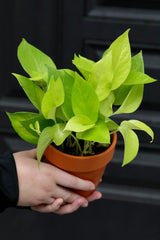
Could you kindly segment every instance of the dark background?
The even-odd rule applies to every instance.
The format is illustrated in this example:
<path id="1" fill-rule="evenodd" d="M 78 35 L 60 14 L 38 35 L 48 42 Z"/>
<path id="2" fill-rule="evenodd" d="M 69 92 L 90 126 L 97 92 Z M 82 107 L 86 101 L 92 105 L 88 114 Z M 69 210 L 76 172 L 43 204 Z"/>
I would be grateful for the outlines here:
<path id="1" fill-rule="evenodd" d="M 30 111 L 34 109 L 25 96 L 11 72 L 23 73 L 16 56 L 17 47 L 23 37 L 29 42 L 48 54 L 55 62 L 58 68 L 73 67 L 71 63 L 74 53 L 80 54 L 97 61 L 109 44 L 127 29 L 131 27 L 130 39 L 133 55 L 143 50 L 146 73 L 159 80 L 160 74 L 160 1 L 135 1 L 79 0 L 13 0 L 7 1 L 2 0 L 0 6 L 0 120 L 0 153 L 10 150 L 17 151 L 34 147 L 19 138 L 12 129 L 4 111 Z M 121 166 L 123 155 L 123 143 L 120 135 L 114 158 L 107 167 L 102 183 L 99 188 L 103 194 L 103 199 L 91 204 L 87 209 L 81 209 L 71 215 L 61 216 L 53 214 L 42 214 L 23 209 L 8 209 L 0 215 L 0 239 L 4 240 L 15 239 L 19 240 L 46 239 L 92 239 L 103 238 L 111 240 L 121 239 L 126 240 L 131 239 L 160 240 L 160 234 L 160 111 L 160 81 L 145 87 L 144 100 L 139 110 L 135 113 L 128 116 L 122 115 L 116 121 L 130 118 L 138 119 L 148 124 L 155 132 L 155 143 L 149 144 L 150 140 L 146 134 L 140 133 L 140 151 L 136 159 L 129 165 L 123 168 Z"/>

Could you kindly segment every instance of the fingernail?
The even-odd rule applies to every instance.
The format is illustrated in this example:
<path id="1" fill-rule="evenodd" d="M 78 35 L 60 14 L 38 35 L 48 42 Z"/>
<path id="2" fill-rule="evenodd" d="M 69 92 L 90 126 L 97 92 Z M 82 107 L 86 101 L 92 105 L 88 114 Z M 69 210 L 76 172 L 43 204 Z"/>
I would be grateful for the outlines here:
<path id="1" fill-rule="evenodd" d="M 88 207 L 88 203 L 86 202 L 81 205 L 83 207 Z"/>
<path id="2" fill-rule="evenodd" d="M 93 184 L 91 184 L 89 188 L 89 190 L 94 190 L 95 189 L 95 185 Z"/>

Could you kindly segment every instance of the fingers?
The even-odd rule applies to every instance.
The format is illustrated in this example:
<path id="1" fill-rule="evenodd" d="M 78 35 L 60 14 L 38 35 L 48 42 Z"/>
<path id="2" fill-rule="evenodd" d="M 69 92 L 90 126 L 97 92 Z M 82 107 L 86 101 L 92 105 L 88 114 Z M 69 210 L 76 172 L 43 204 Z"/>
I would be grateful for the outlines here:
<path id="1" fill-rule="evenodd" d="M 70 203 L 71 203 L 75 201 L 76 199 L 80 199 L 82 201 L 84 205 L 88 204 L 88 202 L 86 198 L 81 196 L 76 193 L 75 193 L 72 191 L 61 186 L 57 186 L 56 189 L 57 190 L 53 193 L 54 195 L 52 196 L 56 198 L 60 197 L 65 201 L 63 202 Z"/>
<path id="2" fill-rule="evenodd" d="M 52 203 L 48 204 L 43 204 L 36 206 L 31 207 L 32 210 L 37 211 L 43 213 L 49 213 L 53 212 L 59 214 L 59 215 L 68 214 L 73 212 L 77 210 L 81 207 L 87 207 L 89 202 L 99 199 L 103 196 L 102 195 L 100 192 L 96 191 L 86 199 L 87 201 L 85 202 L 83 198 L 80 197 L 75 199 L 72 203 L 67 203 L 61 198 L 53 199 Z"/>
<path id="3" fill-rule="evenodd" d="M 97 200 L 102 198 L 102 194 L 103 193 L 97 191 L 93 192 L 88 198 L 87 196 L 87 201 L 90 202 Z"/>
<path id="4" fill-rule="evenodd" d="M 82 179 L 72 175 L 64 171 L 57 168 L 56 167 L 55 175 L 56 183 L 62 186 L 69 188 L 82 190 L 87 191 L 94 190 L 95 188 L 95 186 L 91 181 L 85 180 Z"/>
<path id="5" fill-rule="evenodd" d="M 79 209 L 80 206 L 85 207 L 83 204 L 83 200 L 81 198 L 77 198 L 75 201 L 69 204 L 66 204 L 58 209 L 56 212 L 56 213 L 61 215 L 66 214 L 72 213 L 73 212 Z"/>
<path id="6" fill-rule="evenodd" d="M 51 204 L 42 204 L 37 206 L 31 207 L 31 209 L 42 213 L 46 213 L 55 212 L 60 208 L 63 203 L 63 199 L 62 198 L 58 198 L 54 200 L 53 201 Z"/>

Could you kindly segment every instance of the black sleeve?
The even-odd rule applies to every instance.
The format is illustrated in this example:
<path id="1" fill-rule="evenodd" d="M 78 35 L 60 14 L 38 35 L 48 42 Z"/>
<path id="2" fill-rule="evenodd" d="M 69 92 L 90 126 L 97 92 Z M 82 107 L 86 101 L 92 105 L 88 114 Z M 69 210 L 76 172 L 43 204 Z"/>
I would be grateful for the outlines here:
<path id="1" fill-rule="evenodd" d="M 0 212 L 9 207 L 17 206 L 18 198 L 19 194 L 19 190 L 17 172 L 14 158 L 12 154 L 13 153 L 6 153 L 2 155 L 0 155 Z"/>

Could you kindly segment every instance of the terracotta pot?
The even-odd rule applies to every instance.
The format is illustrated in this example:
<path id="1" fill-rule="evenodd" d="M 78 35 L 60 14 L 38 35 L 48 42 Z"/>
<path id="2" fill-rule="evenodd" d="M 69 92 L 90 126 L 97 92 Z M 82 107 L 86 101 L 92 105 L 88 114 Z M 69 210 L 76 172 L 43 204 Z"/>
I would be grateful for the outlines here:
<path id="1" fill-rule="evenodd" d="M 97 188 L 98 185 L 103 174 L 107 164 L 109 163 L 112 158 L 114 153 L 117 140 L 117 134 L 115 133 L 111 136 L 112 142 L 109 148 L 105 151 L 99 154 L 98 154 L 91 156 L 83 156 L 83 157 L 71 155 L 61 152 L 51 145 L 48 146 L 44 153 L 44 155 L 49 163 L 53 164 L 55 166 L 83 179 L 89 180 L 93 182 Z M 91 191 L 89 191 L 73 190 L 83 196 L 89 196 L 95 190 Z"/>

